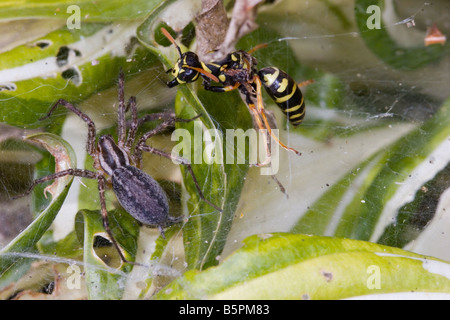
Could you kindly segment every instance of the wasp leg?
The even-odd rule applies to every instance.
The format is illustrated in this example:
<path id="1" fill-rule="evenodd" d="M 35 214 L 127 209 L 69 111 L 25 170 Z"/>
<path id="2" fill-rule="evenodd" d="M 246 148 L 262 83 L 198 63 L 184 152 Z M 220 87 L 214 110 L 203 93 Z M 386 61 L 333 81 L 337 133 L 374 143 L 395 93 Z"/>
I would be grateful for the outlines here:
<path id="1" fill-rule="evenodd" d="M 309 79 L 311 80 L 302 81 L 304 82 L 297 83 L 298 87 L 304 87 L 315 82 L 313 79 Z"/>
<path id="2" fill-rule="evenodd" d="M 256 75 L 254 81 L 256 82 L 257 98 L 257 105 L 256 109 L 257 113 L 261 115 L 261 117 L 263 120 L 266 128 L 271 136 L 280 146 L 289 151 L 291 151 L 298 155 L 301 155 L 301 152 L 297 151 L 297 150 L 287 146 L 278 139 L 273 133 L 271 129 L 265 114 L 264 109 L 262 98 L 261 87 L 262 86 L 261 81 Z"/>
<path id="3" fill-rule="evenodd" d="M 240 83 L 236 82 L 234 85 L 224 86 L 214 86 L 210 85 L 210 83 L 206 81 L 204 81 L 203 84 L 204 89 L 209 91 L 216 92 L 226 92 L 234 90 L 240 87 Z"/>

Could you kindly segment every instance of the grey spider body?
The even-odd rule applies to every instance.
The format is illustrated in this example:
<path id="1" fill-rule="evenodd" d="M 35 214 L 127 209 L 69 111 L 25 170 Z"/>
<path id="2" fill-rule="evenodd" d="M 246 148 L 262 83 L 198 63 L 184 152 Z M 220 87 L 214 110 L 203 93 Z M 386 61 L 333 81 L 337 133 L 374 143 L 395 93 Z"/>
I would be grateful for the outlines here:
<path id="1" fill-rule="evenodd" d="M 112 188 L 121 206 L 138 221 L 146 225 L 155 225 L 161 230 L 168 222 L 169 218 L 168 214 L 169 210 L 168 200 L 164 191 L 156 180 L 138 168 L 131 166 L 124 166 L 116 169 L 112 175 Z"/>

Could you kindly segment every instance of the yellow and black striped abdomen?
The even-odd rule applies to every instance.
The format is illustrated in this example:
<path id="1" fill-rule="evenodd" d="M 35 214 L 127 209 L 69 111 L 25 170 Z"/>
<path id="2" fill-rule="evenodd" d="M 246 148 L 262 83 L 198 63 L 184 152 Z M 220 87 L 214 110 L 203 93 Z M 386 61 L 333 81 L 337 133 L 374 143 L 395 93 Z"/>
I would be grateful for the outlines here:
<path id="1" fill-rule="evenodd" d="M 299 125 L 303 121 L 305 114 L 305 105 L 303 96 L 296 82 L 285 72 L 275 67 L 268 67 L 259 70 L 258 75 L 268 94 L 276 103 L 286 115 L 291 123 L 295 126 Z"/>

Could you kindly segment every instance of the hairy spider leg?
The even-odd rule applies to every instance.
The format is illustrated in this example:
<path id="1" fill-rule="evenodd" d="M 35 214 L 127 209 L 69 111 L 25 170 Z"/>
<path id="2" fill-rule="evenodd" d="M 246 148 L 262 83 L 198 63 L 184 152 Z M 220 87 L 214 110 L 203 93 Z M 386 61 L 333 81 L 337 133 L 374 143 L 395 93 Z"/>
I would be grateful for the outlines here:
<path id="1" fill-rule="evenodd" d="M 148 139 L 152 136 L 164 130 L 169 127 L 173 126 L 175 122 L 189 122 L 199 118 L 201 114 L 194 117 L 190 119 L 185 119 L 175 118 L 175 114 L 171 113 L 169 114 L 174 116 L 166 120 L 155 128 L 149 131 L 142 136 L 137 143 L 134 150 L 133 154 L 135 162 L 140 163 L 142 159 L 142 151 L 160 155 L 184 165 L 192 176 L 194 183 L 201 199 L 220 212 L 222 212 L 222 209 L 215 205 L 206 198 L 203 193 L 199 185 L 191 166 L 187 160 L 181 157 L 175 157 L 170 154 L 158 149 L 149 146 L 145 144 Z M 160 114 L 147 115 L 149 116 L 140 123 L 141 124 L 145 121 L 153 120 L 154 117 L 158 117 L 168 115 L 164 113 L 158 113 Z"/>
<path id="2" fill-rule="evenodd" d="M 118 110 L 118 146 L 120 147 L 124 147 L 126 142 L 126 126 L 125 113 L 127 108 L 125 104 L 124 93 L 124 86 L 125 88 L 124 79 L 124 73 L 121 67 L 119 71 L 118 88 L 118 99 L 119 103 Z M 130 104 L 131 106 L 131 102 L 130 100 Z"/>
<path id="3" fill-rule="evenodd" d="M 199 185 L 191 166 L 187 160 L 181 157 L 177 157 L 158 149 L 149 146 L 145 144 L 148 139 L 152 136 L 164 130 L 169 127 L 174 125 L 175 122 L 189 122 L 194 120 L 201 116 L 201 114 L 191 119 L 187 119 L 171 118 L 158 125 L 157 127 L 141 136 L 135 147 L 133 154 L 134 160 L 136 163 L 140 163 L 142 159 L 142 151 L 148 152 L 162 156 L 177 162 L 185 166 L 189 172 L 193 179 L 196 188 L 198 192 L 201 199 L 220 212 L 224 211 L 223 210 L 208 200 L 204 195 Z"/>
<path id="4" fill-rule="evenodd" d="M 151 114 L 148 114 L 136 120 L 136 129 L 140 126 L 146 122 L 150 121 L 159 120 L 165 120 L 155 128 L 149 131 L 142 135 L 136 144 L 133 153 L 133 159 L 137 164 L 141 164 L 142 156 L 141 148 L 150 137 L 167 129 L 168 128 L 174 127 L 175 122 L 190 122 L 202 116 L 202 113 L 190 119 L 185 119 L 177 118 L 174 112 L 169 111 L 167 112 L 163 112 Z M 136 109 L 132 112 L 135 113 Z"/>
<path id="5" fill-rule="evenodd" d="M 67 176 L 75 176 L 83 178 L 93 179 L 97 180 L 98 184 L 99 195 L 101 206 L 101 211 L 103 226 L 106 232 L 110 239 L 109 239 L 117 251 L 120 257 L 123 262 L 135 265 L 141 265 L 138 263 L 132 262 L 127 259 L 124 255 L 121 248 L 115 239 L 110 228 L 104 192 L 105 192 L 105 186 L 106 182 L 104 177 L 100 174 L 86 169 L 80 169 L 72 168 L 64 170 L 36 179 L 22 196 L 29 194 L 34 188 L 36 186 L 42 183 L 60 178 Z"/>
<path id="6" fill-rule="evenodd" d="M 103 176 L 99 175 L 98 176 L 97 180 L 98 184 L 98 188 L 101 206 L 101 211 L 103 226 L 109 237 L 114 246 L 119 254 L 121 260 L 125 263 L 142 266 L 140 263 L 134 262 L 129 261 L 124 255 L 121 248 L 115 239 L 110 228 L 109 224 L 108 213 L 106 207 L 105 193 L 106 187 L 106 180 Z"/>
<path id="7" fill-rule="evenodd" d="M 130 151 L 131 146 L 136 136 L 137 130 L 139 126 L 137 115 L 136 96 L 131 96 L 125 106 L 124 89 L 125 85 L 124 80 L 124 73 L 121 67 L 119 73 L 118 88 L 118 98 L 119 102 L 118 113 L 118 147 L 124 147 L 128 151 Z M 132 120 L 131 121 L 130 129 L 127 133 L 126 113 L 131 109 Z"/>
<path id="8" fill-rule="evenodd" d="M 129 101 L 127 109 L 131 108 L 132 118 L 127 140 L 125 147 L 129 152 L 132 144 L 135 139 L 137 130 L 143 123 L 156 120 L 164 120 L 164 122 L 154 129 L 144 134 L 139 140 L 135 147 L 133 154 L 133 159 L 138 168 L 140 166 L 142 159 L 142 151 L 148 152 L 163 156 L 172 160 L 176 160 L 181 164 L 185 165 L 192 177 L 200 197 L 204 201 L 217 210 L 222 212 L 222 209 L 218 207 L 208 200 L 205 197 L 198 183 L 191 166 L 187 161 L 187 160 L 180 157 L 174 157 L 171 155 L 160 150 L 145 145 L 145 142 L 152 136 L 164 130 L 169 127 L 173 126 L 175 122 L 190 122 L 200 117 L 200 114 L 190 119 L 186 119 L 176 118 L 175 113 L 170 111 L 151 114 L 148 114 L 140 118 L 137 118 L 137 112 L 136 99 L 133 95 Z"/>
<path id="9" fill-rule="evenodd" d="M 49 118 L 58 106 L 62 106 L 76 114 L 79 117 L 85 122 L 87 123 L 88 127 L 88 136 L 87 145 L 86 149 L 88 154 L 95 158 L 96 152 L 96 147 L 95 143 L 96 135 L 96 128 L 94 122 L 88 116 L 73 105 L 67 101 L 63 99 L 59 99 L 50 109 L 45 117 L 38 119 L 43 120 Z"/>
<path id="10" fill-rule="evenodd" d="M 136 144 L 134 148 L 133 157 L 134 162 L 139 165 L 141 164 L 142 158 L 142 146 L 144 146 L 146 141 L 147 140 L 152 136 L 165 130 L 170 127 L 174 126 L 174 121 L 173 119 L 169 119 L 161 123 L 155 128 L 149 131 L 142 135 Z"/>
<path id="11" fill-rule="evenodd" d="M 190 119 L 186 119 L 176 118 L 174 111 L 167 111 L 155 113 L 147 114 L 137 119 L 137 112 L 135 103 L 135 96 L 129 99 L 134 101 L 131 105 L 132 105 L 132 120 L 130 125 L 130 128 L 126 145 L 127 150 L 130 150 L 133 143 L 135 139 L 138 128 L 146 122 L 154 121 L 158 120 L 169 121 L 173 120 L 175 122 L 189 122 L 194 120 L 202 116 L 202 113 Z"/>
<path id="12" fill-rule="evenodd" d="M 23 196 L 27 195 L 38 185 L 43 183 L 70 175 L 72 176 L 76 176 L 84 178 L 97 179 L 97 175 L 95 172 L 88 170 L 72 168 L 68 169 L 67 169 L 53 173 L 43 177 L 35 179 L 25 192 L 25 193 L 15 197 L 13 199 L 19 198 Z"/>
<path id="13" fill-rule="evenodd" d="M 181 157 L 175 156 L 158 149 L 151 147 L 147 145 L 141 145 L 140 150 L 147 152 L 148 152 L 162 156 L 167 158 L 173 161 L 175 161 L 185 166 L 186 168 L 189 172 L 192 178 L 198 193 L 201 199 L 216 210 L 223 213 L 223 209 L 219 208 L 219 207 L 208 200 L 204 195 L 201 189 L 193 171 L 191 164 L 185 159 Z"/>
<path id="14" fill-rule="evenodd" d="M 131 109 L 132 118 L 131 122 L 130 127 L 125 145 L 125 150 L 129 153 L 131 149 L 131 147 L 135 139 L 138 127 L 137 109 L 136 104 L 136 98 L 133 96 L 131 96 L 126 110 L 127 112 L 130 107 Z"/>

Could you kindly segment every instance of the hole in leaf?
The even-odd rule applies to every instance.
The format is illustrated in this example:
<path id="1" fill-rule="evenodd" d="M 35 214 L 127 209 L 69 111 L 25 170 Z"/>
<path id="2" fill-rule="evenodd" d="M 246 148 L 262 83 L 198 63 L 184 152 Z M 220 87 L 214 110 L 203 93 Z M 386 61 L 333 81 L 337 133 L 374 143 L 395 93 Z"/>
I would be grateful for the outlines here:
<path id="1" fill-rule="evenodd" d="M 121 264 L 121 259 L 116 249 L 110 240 L 97 234 L 94 238 L 93 248 L 96 256 L 102 260 L 105 264 L 113 268 L 119 268 Z"/>

